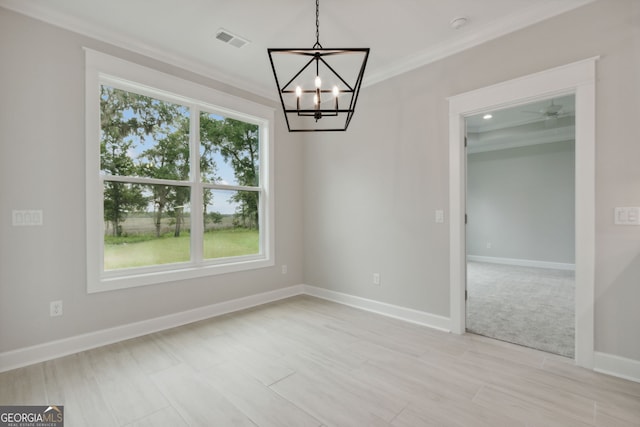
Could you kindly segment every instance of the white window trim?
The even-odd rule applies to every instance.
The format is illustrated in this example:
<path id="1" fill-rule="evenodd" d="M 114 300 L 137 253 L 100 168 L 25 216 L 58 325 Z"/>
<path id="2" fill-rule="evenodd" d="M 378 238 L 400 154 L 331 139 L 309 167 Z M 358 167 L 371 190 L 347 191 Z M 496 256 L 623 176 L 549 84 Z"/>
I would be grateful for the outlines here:
<path id="1" fill-rule="evenodd" d="M 274 109 L 263 105 L 227 94 L 202 85 L 90 49 L 85 48 L 86 70 L 85 92 L 86 160 L 86 173 L 87 293 L 93 293 L 243 271 L 273 266 L 275 253 L 274 230 L 275 226 L 273 189 L 274 171 L 272 167 L 274 146 Z M 210 260 L 195 263 L 191 262 L 122 270 L 105 274 L 103 270 L 103 179 L 100 175 L 100 84 L 105 81 L 117 82 L 117 87 L 139 92 L 141 87 L 149 95 L 174 102 L 184 97 L 184 104 L 189 105 L 195 100 L 228 117 L 260 125 L 261 132 L 260 141 L 261 194 L 260 199 L 260 245 L 262 252 L 258 255 Z M 200 238 L 192 238 L 192 245 L 201 244 Z M 193 133 L 197 131 L 195 118 L 191 123 Z"/>

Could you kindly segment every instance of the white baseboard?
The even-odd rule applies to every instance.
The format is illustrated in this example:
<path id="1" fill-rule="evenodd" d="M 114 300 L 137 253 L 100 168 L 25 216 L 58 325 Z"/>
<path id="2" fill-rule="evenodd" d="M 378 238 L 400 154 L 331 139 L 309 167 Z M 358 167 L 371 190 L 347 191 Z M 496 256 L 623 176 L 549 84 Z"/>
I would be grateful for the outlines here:
<path id="1" fill-rule="evenodd" d="M 306 294 L 410 322 L 449 332 L 450 328 L 448 318 L 389 304 L 302 284 L 285 288 L 223 302 L 191 310 L 71 337 L 11 351 L 0 354 L 0 372 L 11 370 L 125 340 L 237 311 L 298 295 Z"/>
<path id="2" fill-rule="evenodd" d="M 306 285 L 304 284 L 305 294 L 339 303 L 386 316 L 421 325 L 447 332 L 451 332 L 450 323 L 450 318 L 412 309 L 346 294 L 322 288 Z"/>
<path id="3" fill-rule="evenodd" d="M 355 296 L 317 287 L 302 284 L 249 296 L 178 313 L 67 338 L 7 352 L 0 354 L 0 372 L 7 371 L 125 340 L 245 309 L 298 295 L 304 294 L 324 299 L 446 332 L 450 332 L 450 318 Z M 594 352 L 594 370 L 606 374 L 640 383 L 640 361 L 625 358 L 605 353 Z"/>
<path id="4" fill-rule="evenodd" d="M 533 260 L 521 259 L 506 258 L 472 255 L 467 255 L 467 260 L 470 261 L 491 263 L 500 264 L 520 266 L 529 267 L 544 268 L 575 271 L 575 264 Z"/>
<path id="5" fill-rule="evenodd" d="M 0 353 L 0 372 L 7 371 L 102 346 L 164 330 L 217 316 L 249 308 L 301 294 L 305 291 L 303 285 L 294 286 L 240 298 L 169 315 L 88 333 L 7 352 Z"/>
<path id="6" fill-rule="evenodd" d="M 594 371 L 614 376 L 628 380 L 640 383 L 640 361 L 613 355 L 607 353 L 595 352 L 594 355 Z"/>

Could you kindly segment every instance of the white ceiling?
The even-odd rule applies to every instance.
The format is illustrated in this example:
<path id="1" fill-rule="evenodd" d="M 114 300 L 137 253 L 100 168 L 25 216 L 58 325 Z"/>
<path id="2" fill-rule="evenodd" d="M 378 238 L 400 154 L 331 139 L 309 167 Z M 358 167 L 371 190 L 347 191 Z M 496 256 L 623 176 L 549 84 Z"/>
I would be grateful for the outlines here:
<path id="1" fill-rule="evenodd" d="M 540 121 L 546 128 L 557 127 L 562 118 L 575 116 L 575 95 L 570 94 L 550 98 L 546 98 L 520 105 L 512 106 L 467 117 L 465 121 L 468 132 L 482 133 L 500 129 L 515 127 Z M 484 118 L 488 112 L 491 118 Z"/>
<path id="2" fill-rule="evenodd" d="M 575 140 L 575 94 L 569 94 L 545 99 L 470 116 L 465 119 L 468 141 L 468 152 L 473 153 L 540 144 Z M 488 112 L 492 117 L 484 119 Z"/>
<path id="3" fill-rule="evenodd" d="M 311 48 L 315 42 L 315 1 L 307 0 L 0 0 L 1 6 L 193 71 L 260 95 L 275 99 L 277 95 L 266 48 Z M 372 48 L 364 81 L 365 86 L 385 79 L 591 2 L 595 0 L 320 0 L 320 42 L 324 48 Z M 237 48 L 216 39 L 215 35 L 221 27 L 251 42 L 247 46 Z M 457 30 L 450 27 L 451 20 L 461 16 L 468 18 L 468 24 Z"/>

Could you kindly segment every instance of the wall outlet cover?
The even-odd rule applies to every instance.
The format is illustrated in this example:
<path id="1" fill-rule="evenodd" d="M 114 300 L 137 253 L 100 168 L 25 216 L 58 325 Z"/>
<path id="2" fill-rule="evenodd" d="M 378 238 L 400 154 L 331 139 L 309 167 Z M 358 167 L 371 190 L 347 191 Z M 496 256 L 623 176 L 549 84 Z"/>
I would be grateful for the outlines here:
<path id="1" fill-rule="evenodd" d="M 63 302 L 60 300 L 56 301 L 54 301 L 50 302 L 50 315 L 51 317 L 62 316 L 63 312 Z"/>

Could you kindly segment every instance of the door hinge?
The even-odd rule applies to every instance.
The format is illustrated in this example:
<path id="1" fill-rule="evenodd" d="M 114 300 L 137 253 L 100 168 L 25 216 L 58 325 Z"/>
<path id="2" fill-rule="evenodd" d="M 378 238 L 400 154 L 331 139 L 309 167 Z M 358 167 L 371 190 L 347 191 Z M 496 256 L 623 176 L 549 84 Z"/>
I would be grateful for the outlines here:
<path id="1" fill-rule="evenodd" d="M 468 143 L 467 140 L 467 136 L 465 136 L 464 139 L 464 147 L 466 148 Z"/>
<path id="2" fill-rule="evenodd" d="M 465 301 L 468 300 L 468 292 L 465 288 Z"/>
<path id="3" fill-rule="evenodd" d="M 468 222 L 468 217 L 466 213 L 465 216 L 465 226 Z"/>

